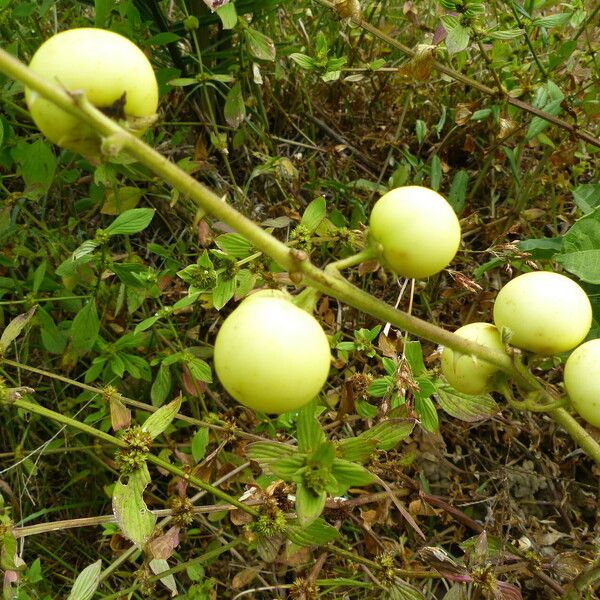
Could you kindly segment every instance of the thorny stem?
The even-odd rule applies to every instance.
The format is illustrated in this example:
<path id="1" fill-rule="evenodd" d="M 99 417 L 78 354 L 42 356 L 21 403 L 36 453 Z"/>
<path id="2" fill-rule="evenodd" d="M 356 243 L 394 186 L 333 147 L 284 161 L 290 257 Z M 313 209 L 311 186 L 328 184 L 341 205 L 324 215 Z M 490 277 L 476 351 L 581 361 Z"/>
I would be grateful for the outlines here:
<path id="1" fill-rule="evenodd" d="M 541 382 L 531 374 L 519 372 L 508 355 L 486 346 L 480 345 L 392 307 L 353 285 L 338 275 L 331 275 L 312 264 L 307 257 L 300 258 L 296 252 L 240 213 L 204 185 L 180 169 L 174 164 L 99 111 L 81 95 L 74 95 L 35 73 L 9 53 L 0 48 L 0 69 L 9 76 L 20 81 L 69 113 L 90 125 L 103 137 L 118 137 L 123 149 L 192 200 L 209 214 L 221 220 L 252 242 L 255 247 L 272 258 L 289 272 L 302 274 L 306 282 L 320 291 L 383 321 L 392 323 L 396 327 L 438 344 L 450 347 L 464 354 L 476 356 L 496 366 L 510 376 L 518 386 L 530 391 L 538 391 L 551 402 L 555 400 L 545 389 Z M 564 427 L 572 438 L 596 463 L 600 464 L 600 445 L 564 408 L 556 408 L 548 413 L 554 420 Z M 317 0 L 328 7 L 326 0 Z"/>

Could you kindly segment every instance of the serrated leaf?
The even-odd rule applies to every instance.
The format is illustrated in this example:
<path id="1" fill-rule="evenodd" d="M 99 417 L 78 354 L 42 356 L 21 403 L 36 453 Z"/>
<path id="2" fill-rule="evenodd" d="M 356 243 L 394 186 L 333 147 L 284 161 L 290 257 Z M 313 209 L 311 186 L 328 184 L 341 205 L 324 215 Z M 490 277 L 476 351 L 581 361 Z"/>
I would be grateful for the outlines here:
<path id="1" fill-rule="evenodd" d="M 20 314 L 10 321 L 0 337 L 0 355 L 3 354 L 8 347 L 21 333 L 30 321 L 34 314 L 38 306 L 35 306 L 25 313 Z"/>
<path id="2" fill-rule="evenodd" d="M 102 560 L 99 560 L 86 567 L 78 576 L 75 581 L 67 600 L 91 600 L 93 597 L 98 587 L 100 580 L 100 575 L 102 567 Z"/>
<path id="3" fill-rule="evenodd" d="M 316 63 L 311 57 L 301 53 L 293 53 L 288 56 L 292 60 L 301 67 L 308 70 L 316 69 Z"/>
<path id="4" fill-rule="evenodd" d="M 71 257 L 74 262 L 85 257 L 92 254 L 95 250 L 100 244 L 100 243 L 94 240 L 86 240 L 73 252 Z"/>
<path id="5" fill-rule="evenodd" d="M 340 534 L 338 530 L 334 527 L 325 522 L 322 518 L 318 518 L 306 527 L 301 527 L 291 522 L 288 531 L 288 537 L 295 545 L 306 547 L 317 545 L 324 545 L 338 538 Z"/>
<path id="6" fill-rule="evenodd" d="M 235 289 L 236 285 L 235 278 L 225 278 L 219 277 L 214 289 L 213 287 L 212 299 L 215 309 L 219 310 L 225 306 L 233 297 L 235 293 Z"/>
<path id="7" fill-rule="evenodd" d="M 255 30 L 249 27 L 244 29 L 244 34 L 249 51 L 252 56 L 260 60 L 275 61 L 276 49 L 272 39 L 262 33 Z"/>
<path id="8" fill-rule="evenodd" d="M 363 486 L 368 485 L 375 480 L 374 475 L 361 465 L 342 459 L 335 459 L 331 468 L 331 472 L 340 485 L 347 489 L 349 486 Z"/>
<path id="9" fill-rule="evenodd" d="M 415 424 L 414 421 L 395 419 L 389 419 L 374 426 L 357 436 L 361 439 L 377 441 L 377 448 L 384 451 L 388 451 L 392 449 L 401 441 L 406 438 L 412 433 Z"/>
<path id="10" fill-rule="evenodd" d="M 466 200 L 466 195 L 469 179 L 469 173 L 465 170 L 459 170 L 454 176 L 448 196 L 448 201 L 456 213 L 460 215 L 464 211 Z"/>
<path id="11" fill-rule="evenodd" d="M 296 455 L 280 459 L 269 463 L 267 468 L 275 475 L 285 481 L 293 481 L 300 480 L 301 476 L 299 470 L 305 467 L 306 461 L 306 455 Z"/>
<path id="12" fill-rule="evenodd" d="M 439 427 L 439 422 L 437 412 L 435 406 L 430 398 L 428 397 L 415 396 L 415 410 L 421 422 L 421 424 L 427 431 L 436 432 Z"/>
<path id="13" fill-rule="evenodd" d="M 543 27 L 547 28 L 558 27 L 562 26 L 569 22 L 569 21 L 573 13 L 559 13 L 551 15 L 534 19 L 531 24 L 535 27 Z"/>
<path id="14" fill-rule="evenodd" d="M 205 361 L 199 358 L 194 358 L 186 363 L 186 367 L 187 366 L 192 376 L 196 381 L 200 381 L 208 383 L 212 383 L 212 373 L 210 365 Z"/>
<path id="15" fill-rule="evenodd" d="M 439 405 L 449 415 L 463 421 L 472 423 L 487 419 L 499 412 L 499 407 L 489 394 L 474 396 L 469 395 L 458 392 L 450 386 L 444 385 L 438 387 L 436 394 Z"/>
<path id="16" fill-rule="evenodd" d="M 246 116 L 246 110 L 242 90 L 241 83 L 239 81 L 230 88 L 227 94 L 224 109 L 224 116 L 229 126 L 235 129 L 243 122 Z"/>
<path id="17" fill-rule="evenodd" d="M 327 496 L 327 492 L 323 491 L 317 494 L 310 490 L 303 484 L 299 483 L 296 490 L 296 510 L 299 522 L 302 527 L 306 527 L 316 520 L 321 514 L 324 508 Z"/>
<path id="18" fill-rule="evenodd" d="M 319 196 L 310 202 L 303 213 L 300 224 L 306 228 L 309 233 L 313 233 L 318 227 L 326 216 L 326 200 L 323 196 Z"/>
<path id="19" fill-rule="evenodd" d="M 124 212 L 113 221 L 105 231 L 109 235 L 129 235 L 141 232 L 150 224 L 156 210 L 149 208 L 134 208 Z"/>
<path id="20" fill-rule="evenodd" d="M 574 200 L 578 207 L 586 214 L 588 214 L 600 206 L 600 183 L 591 183 L 587 184 L 579 184 L 573 191 Z"/>
<path id="21" fill-rule="evenodd" d="M 338 451 L 338 456 L 343 459 L 354 462 L 363 463 L 369 460 L 377 446 L 377 441 L 373 439 L 369 440 L 357 437 L 340 440 L 337 447 Z"/>
<path id="22" fill-rule="evenodd" d="M 563 237 L 562 253 L 555 255 L 555 259 L 568 271 L 576 275 L 583 281 L 596 284 L 600 284 L 600 206 L 593 211 L 576 221 Z"/>
<path id="23" fill-rule="evenodd" d="M 236 26 L 238 19 L 237 11 L 233 2 L 228 2 L 228 0 L 204 0 L 204 2 L 210 6 L 212 4 L 219 6 L 216 12 L 220 19 L 224 30 L 231 30 Z"/>
<path id="24" fill-rule="evenodd" d="M 448 31 L 445 41 L 447 50 L 449 54 L 454 54 L 462 51 L 466 49 L 470 40 L 470 32 L 468 28 L 458 25 L 458 26 Z"/>
<path id="25" fill-rule="evenodd" d="M 119 479 L 114 486 L 112 500 L 113 512 L 123 535 L 141 549 L 152 535 L 156 522 L 156 518 L 149 510 L 143 499 L 143 492 L 151 480 L 146 464 L 128 476 L 126 484 Z"/>
<path id="26" fill-rule="evenodd" d="M 71 323 L 70 334 L 73 350 L 76 354 L 81 355 L 86 353 L 91 350 L 97 340 L 100 328 L 100 322 L 97 313 L 96 302 L 92 298 L 77 314 Z"/>
<path id="27" fill-rule="evenodd" d="M 205 455 L 209 440 L 209 429 L 206 427 L 201 427 L 196 433 L 193 437 L 191 447 L 193 460 L 197 463 L 203 459 Z"/>
<path id="28" fill-rule="evenodd" d="M 168 404 L 161 407 L 155 412 L 148 417 L 141 428 L 145 431 L 154 439 L 166 430 L 180 409 L 182 401 L 182 397 L 180 396 Z"/>
<path id="29" fill-rule="evenodd" d="M 320 425 L 316 416 L 316 402 L 311 402 L 300 409 L 297 421 L 297 431 L 298 447 L 300 452 L 311 453 L 324 442 L 326 441 L 325 435 Z"/>
<path id="30" fill-rule="evenodd" d="M 149 562 L 150 568 L 154 574 L 159 575 L 164 572 L 170 569 L 168 562 L 164 559 L 159 558 L 155 558 Z M 172 596 L 177 596 L 177 587 L 175 579 L 172 573 L 164 577 L 161 577 L 160 582 L 170 591 Z"/>
<path id="31" fill-rule="evenodd" d="M 249 445 L 246 449 L 246 454 L 249 459 L 254 460 L 264 467 L 280 460 L 294 455 L 297 451 L 296 447 L 266 442 L 257 442 Z"/>
<path id="32" fill-rule="evenodd" d="M 155 379 L 152 384 L 150 392 L 151 400 L 153 406 L 162 406 L 168 395 L 171 389 L 172 381 L 172 375 L 169 366 L 162 362 L 159 368 Z"/>
<path id="33" fill-rule="evenodd" d="M 227 233 L 219 236 L 215 239 L 215 243 L 219 249 L 220 249 L 228 255 L 235 258 L 247 258 L 253 251 L 253 247 L 252 243 L 242 236 L 235 233 Z"/>
<path id="34" fill-rule="evenodd" d="M 423 356 L 421 344 L 419 341 L 414 340 L 406 343 L 404 347 L 404 354 L 414 376 L 418 376 L 426 371 Z"/>
<path id="35" fill-rule="evenodd" d="M 385 593 L 382 596 L 381 600 L 426 600 L 422 593 L 406 582 L 397 579 L 394 584 L 387 588 Z"/>
<path id="36" fill-rule="evenodd" d="M 113 215 L 118 215 L 123 213 L 128 210 L 135 208 L 142 198 L 142 191 L 140 188 L 132 186 L 124 186 L 122 187 L 117 187 L 107 193 L 106 199 L 100 211 L 102 214 Z"/>
<path id="37" fill-rule="evenodd" d="M 509 30 L 501 30 L 490 32 L 486 34 L 487 36 L 495 39 L 504 40 L 513 39 L 522 36 L 526 32 L 522 29 L 511 29 Z"/>

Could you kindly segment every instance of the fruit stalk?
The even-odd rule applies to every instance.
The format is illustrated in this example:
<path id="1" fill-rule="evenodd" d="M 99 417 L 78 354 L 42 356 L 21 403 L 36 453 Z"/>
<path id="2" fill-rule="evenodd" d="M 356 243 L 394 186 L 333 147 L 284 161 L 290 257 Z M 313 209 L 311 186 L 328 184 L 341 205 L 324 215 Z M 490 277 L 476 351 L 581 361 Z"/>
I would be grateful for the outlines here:
<path id="1" fill-rule="evenodd" d="M 351 284 L 337 274 L 330 274 L 313 265 L 306 256 L 301 256 L 233 208 L 207 187 L 180 169 L 174 164 L 96 109 L 83 95 L 70 93 L 33 72 L 27 66 L 4 50 L 0 48 L 0 70 L 12 78 L 20 81 L 63 109 L 96 129 L 108 142 L 112 141 L 192 200 L 209 214 L 223 221 L 253 243 L 255 247 L 271 257 L 290 273 L 301 273 L 305 281 L 322 292 L 394 326 L 435 343 L 450 347 L 464 354 L 472 355 L 491 363 L 506 373 L 521 387 L 527 390 L 539 390 L 550 402 L 556 400 L 546 393 L 541 383 L 534 376 L 527 377 L 515 368 L 510 357 L 504 353 L 476 343 L 392 307 Z M 566 410 L 558 408 L 547 413 L 565 428 L 569 434 L 596 463 L 600 464 L 600 446 Z"/>

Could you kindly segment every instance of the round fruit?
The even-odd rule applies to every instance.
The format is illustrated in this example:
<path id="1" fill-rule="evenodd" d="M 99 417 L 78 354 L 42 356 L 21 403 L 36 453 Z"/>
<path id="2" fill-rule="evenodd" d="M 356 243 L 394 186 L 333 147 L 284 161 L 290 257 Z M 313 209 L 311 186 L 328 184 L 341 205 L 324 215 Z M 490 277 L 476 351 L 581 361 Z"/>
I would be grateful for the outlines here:
<path id="1" fill-rule="evenodd" d="M 93 28 L 80 28 L 63 31 L 51 37 L 38 48 L 29 65 L 32 70 L 70 91 L 82 91 L 93 105 L 120 120 L 125 119 L 135 133 L 141 134 L 154 117 L 158 104 L 158 87 L 152 66 L 142 51 L 128 39 L 114 32 Z M 86 154 L 96 154 L 100 145 L 99 136 L 91 128 L 30 89 L 25 89 L 25 95 L 27 104 L 35 123 L 48 139 L 60 146 Z"/>
<path id="2" fill-rule="evenodd" d="M 577 283 L 562 275 L 545 271 L 540 271 L 522 274 L 510 281 L 500 290 L 494 305 L 494 321 L 498 329 L 507 328 L 513 333 L 509 341 L 513 346 L 542 355 L 549 355 L 567 351 L 578 345 L 586 336 L 592 324 L 592 309 L 590 301 L 585 292 Z"/>
<path id="3" fill-rule="evenodd" d="M 565 387 L 574 408 L 581 417 L 593 426 L 600 428 L 600 339 L 594 339 L 583 344 L 576 348 L 569 357 L 565 365 L 564 374 L 564 381 Z"/>
<path id="4" fill-rule="evenodd" d="M 220 329 L 215 342 L 214 355 L 215 370 L 222 384 L 232 397 L 249 408 L 266 413 L 281 413 L 297 409 L 311 401 L 325 384 L 330 369 L 330 349 L 327 337 L 316 319 L 283 297 L 260 295 L 243 301 L 225 320 Z"/>
<path id="5" fill-rule="evenodd" d="M 446 346 L 443 351 L 441 359 L 442 371 L 447 380 L 457 391 L 473 395 L 482 394 L 489 391 L 492 377 L 499 369 L 494 365 L 471 355 L 461 354 Z M 459 328 L 455 333 L 460 336 L 485 346 L 504 352 L 504 349 L 500 334 L 496 327 L 490 323 L 474 322 Z"/>
<path id="6" fill-rule="evenodd" d="M 382 247 L 382 262 L 398 275 L 411 278 L 424 278 L 439 272 L 451 262 L 459 247 L 461 236 L 460 224 L 454 210 L 442 196 L 433 190 L 419 186 L 407 186 L 394 189 L 382 196 L 374 205 L 370 217 L 370 232 L 372 239 Z"/>

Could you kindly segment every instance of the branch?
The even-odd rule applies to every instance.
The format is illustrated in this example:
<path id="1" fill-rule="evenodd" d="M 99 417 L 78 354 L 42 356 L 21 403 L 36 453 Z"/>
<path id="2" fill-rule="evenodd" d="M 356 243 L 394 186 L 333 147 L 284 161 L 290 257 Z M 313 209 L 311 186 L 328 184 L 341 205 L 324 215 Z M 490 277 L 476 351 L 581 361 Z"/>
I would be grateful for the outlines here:
<path id="1" fill-rule="evenodd" d="M 478 344 L 392 307 L 353 285 L 337 274 L 330 274 L 313 265 L 306 254 L 290 248 L 244 216 L 205 186 L 99 111 L 80 94 L 72 94 L 35 73 L 9 53 L 0 48 L 0 71 L 22 82 L 69 113 L 77 117 L 92 127 L 103 137 L 117 139 L 119 146 L 214 217 L 224 222 L 250 241 L 259 250 L 268 255 L 291 274 L 303 278 L 308 284 L 322 292 L 396 327 L 438 344 L 450 347 L 463 354 L 473 355 L 494 365 L 509 375 L 518 386 L 526 390 L 540 392 L 540 397 L 550 403 L 555 400 L 535 377 L 516 368 L 508 355 L 489 347 Z M 563 426 L 571 436 L 596 463 L 600 464 L 600 446 L 566 410 L 559 408 L 549 413 L 552 418 Z"/>

